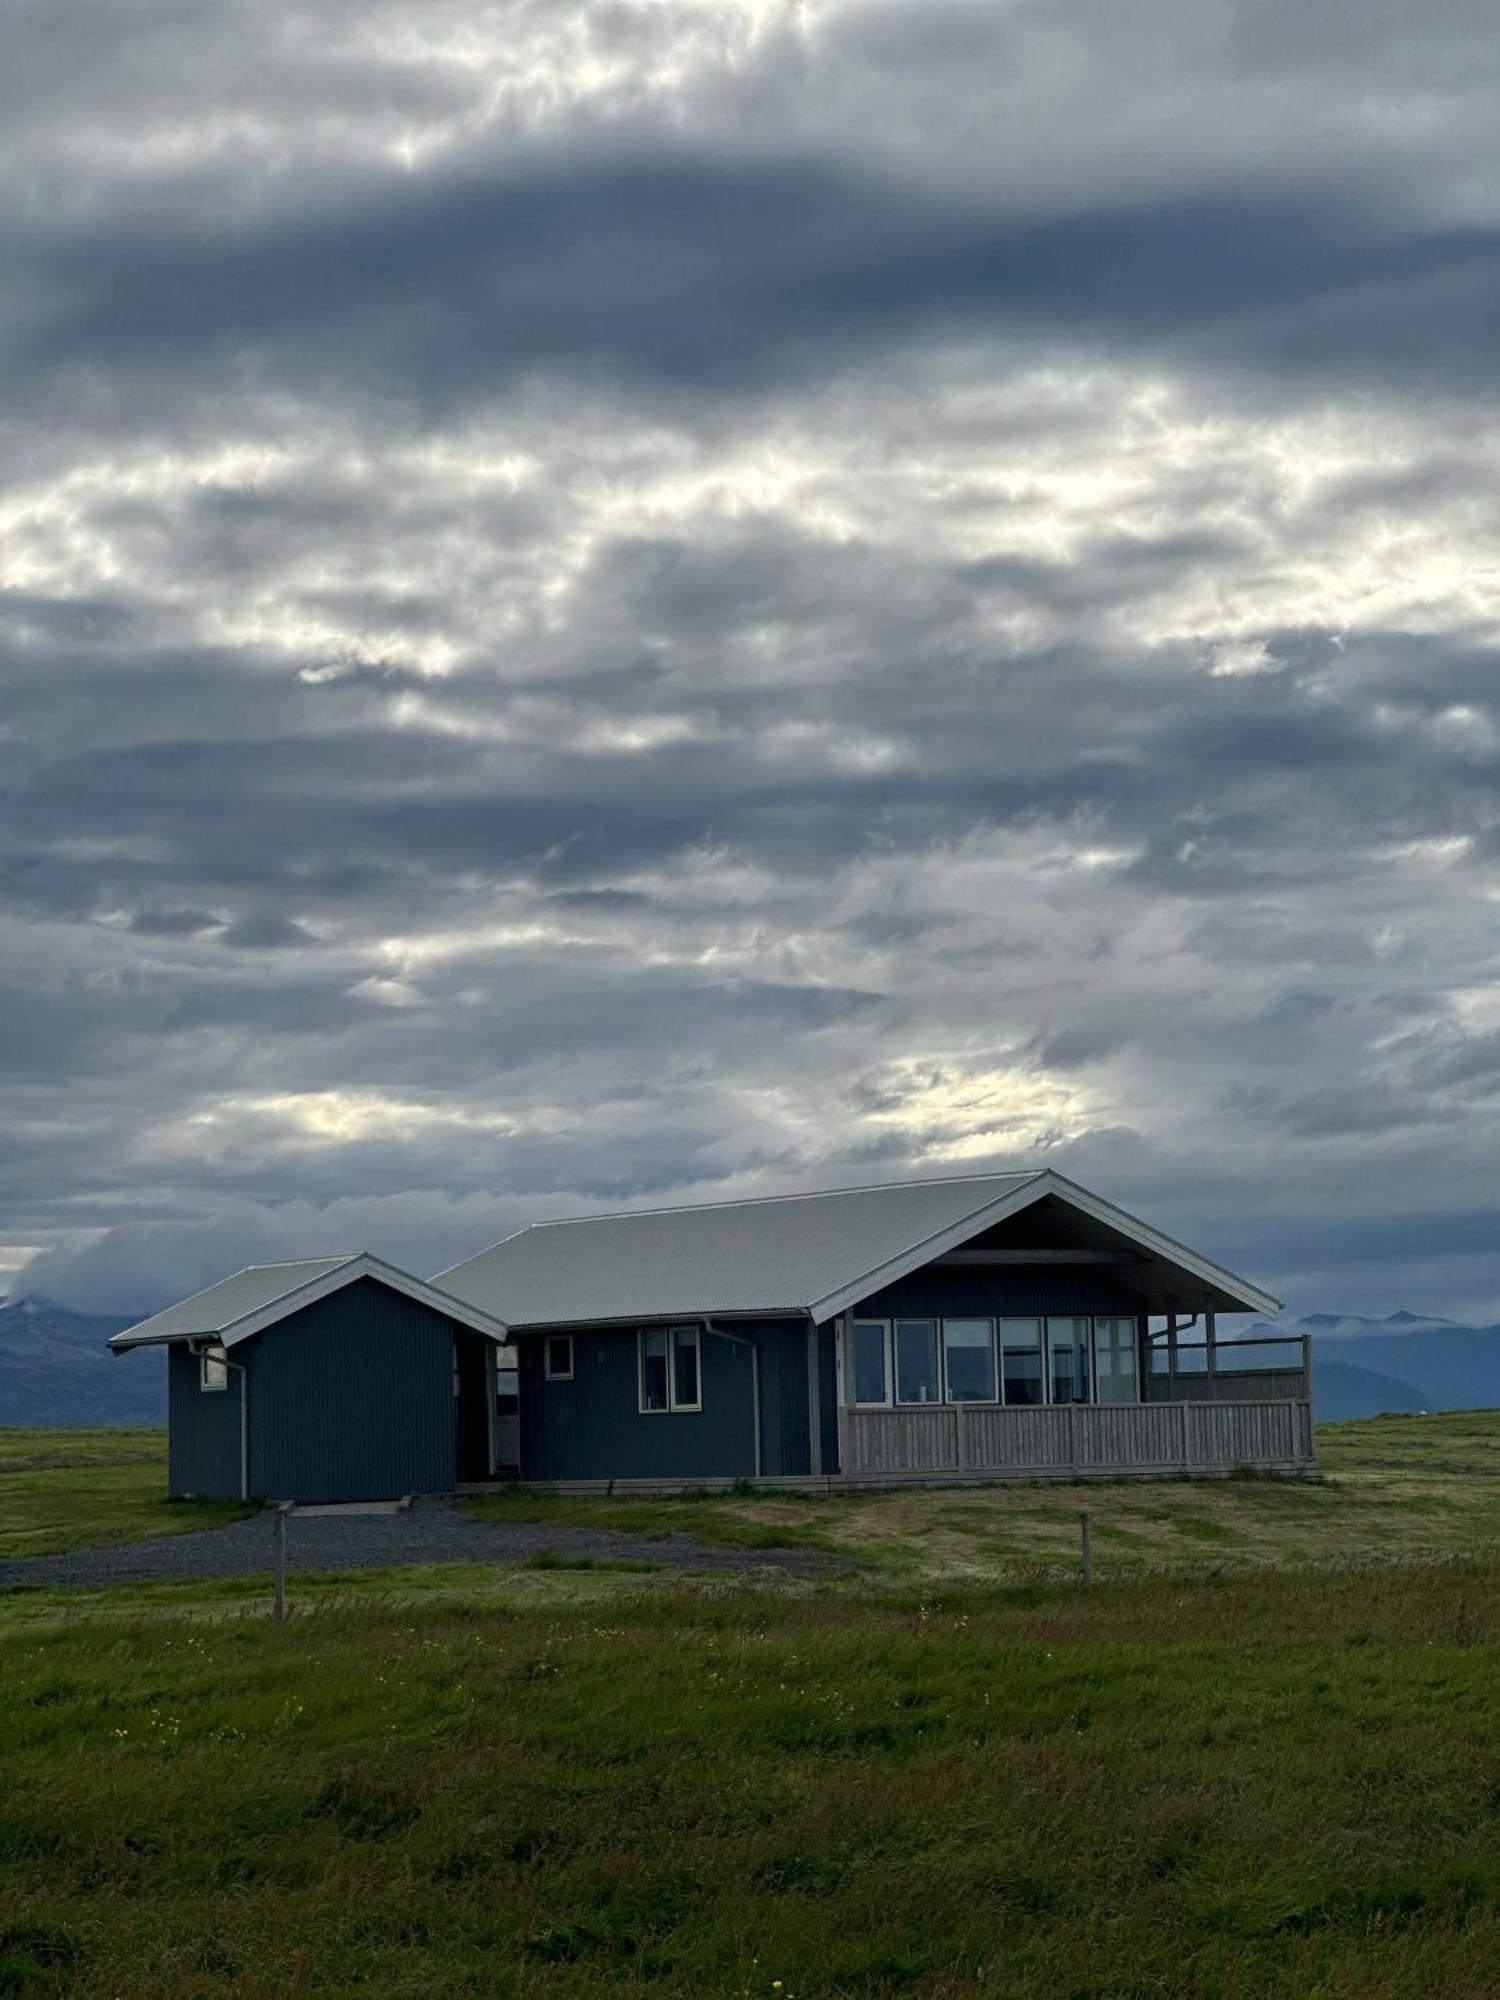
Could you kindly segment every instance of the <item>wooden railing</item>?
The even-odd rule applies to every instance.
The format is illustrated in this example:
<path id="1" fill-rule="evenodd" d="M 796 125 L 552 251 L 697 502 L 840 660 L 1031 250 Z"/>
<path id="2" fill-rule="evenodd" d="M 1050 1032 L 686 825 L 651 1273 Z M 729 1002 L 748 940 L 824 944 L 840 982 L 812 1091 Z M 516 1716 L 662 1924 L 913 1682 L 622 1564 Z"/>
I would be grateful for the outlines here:
<path id="1" fill-rule="evenodd" d="M 1310 1405 L 1303 1399 L 1180 1400 L 1121 1405 L 1075 1405 L 1059 1407 L 931 1406 L 889 1409 L 845 1409 L 841 1413 L 842 1471 L 846 1477 L 921 1480 L 949 1474 L 959 1477 L 1031 1477 L 1233 1471 L 1239 1469 L 1309 1472 L 1316 1464 Z"/>
<path id="2" fill-rule="evenodd" d="M 1212 1342 L 1156 1339 L 1149 1353 L 1153 1366 L 1142 1385 L 1144 1399 L 1149 1402 L 1230 1403 L 1312 1399 L 1311 1341 L 1306 1334 Z"/>

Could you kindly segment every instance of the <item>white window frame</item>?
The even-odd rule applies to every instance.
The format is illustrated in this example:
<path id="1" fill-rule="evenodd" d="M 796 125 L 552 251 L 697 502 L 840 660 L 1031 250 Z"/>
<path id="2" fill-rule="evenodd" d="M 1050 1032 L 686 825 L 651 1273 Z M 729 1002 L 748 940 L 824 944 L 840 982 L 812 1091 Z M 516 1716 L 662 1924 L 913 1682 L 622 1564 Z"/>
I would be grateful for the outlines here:
<path id="1" fill-rule="evenodd" d="M 678 1323 L 670 1326 L 638 1329 L 638 1366 L 637 1370 L 638 1412 L 643 1415 L 700 1414 L 703 1408 L 702 1333 L 696 1324 Z M 649 1334 L 664 1334 L 666 1341 L 667 1402 L 664 1406 L 649 1406 L 645 1399 L 646 1340 Z M 680 1400 L 677 1391 L 676 1355 L 679 1336 L 689 1336 L 695 1352 L 696 1366 L 697 1398 L 693 1401 Z"/>
<path id="2" fill-rule="evenodd" d="M 849 1383 L 851 1406 L 856 1409 L 888 1409 L 894 1407 L 894 1363 L 892 1323 L 890 1319 L 851 1315 L 850 1319 L 849 1350 Z M 858 1397 L 858 1379 L 856 1345 L 856 1329 L 863 1326 L 876 1326 L 882 1328 L 883 1336 L 885 1396 L 879 1401 L 861 1401 Z"/>
<path id="3" fill-rule="evenodd" d="M 549 1381 L 568 1382 L 575 1379 L 575 1355 L 574 1336 L 570 1333 L 550 1333 L 543 1336 L 544 1380 Z M 554 1369 L 553 1364 L 553 1342 L 566 1342 L 567 1365 L 565 1369 Z"/>
<path id="4" fill-rule="evenodd" d="M 1003 1400 L 1002 1360 L 998 1335 L 998 1320 L 993 1316 L 975 1313 L 946 1315 L 939 1319 L 942 1396 L 943 1404 L 956 1408 L 976 1407 L 989 1408 L 999 1406 Z M 950 1320 L 954 1323 L 984 1324 L 989 1328 L 991 1368 L 996 1392 L 988 1398 L 970 1397 L 956 1399 L 951 1395 L 948 1377 L 948 1346 L 946 1330 Z"/>
<path id="5" fill-rule="evenodd" d="M 226 1349 L 222 1343 L 199 1350 L 199 1388 L 201 1393 L 223 1393 L 229 1390 L 229 1366 Z M 217 1379 L 211 1378 L 211 1369 L 215 1370 Z"/>
<path id="6" fill-rule="evenodd" d="M 905 1409 L 929 1409 L 947 1406 L 942 1333 L 942 1315 L 911 1313 L 894 1316 L 892 1322 L 891 1358 L 893 1363 L 891 1385 L 894 1407 Z M 909 1401 L 900 1396 L 897 1369 L 899 1357 L 895 1342 L 894 1329 L 897 1324 L 918 1325 L 929 1325 L 934 1329 L 937 1397 L 931 1400 L 914 1399 Z"/>

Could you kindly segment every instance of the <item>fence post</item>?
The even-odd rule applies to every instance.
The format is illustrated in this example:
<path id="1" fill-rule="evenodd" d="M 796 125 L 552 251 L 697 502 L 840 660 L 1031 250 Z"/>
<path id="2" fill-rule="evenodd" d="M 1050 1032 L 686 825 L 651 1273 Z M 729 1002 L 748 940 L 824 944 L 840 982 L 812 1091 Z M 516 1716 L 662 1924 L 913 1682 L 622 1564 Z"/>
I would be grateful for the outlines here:
<path id="1" fill-rule="evenodd" d="M 274 1619 L 279 1623 L 285 1620 L 286 1508 L 284 1504 L 277 1508 L 275 1518 L 275 1576 Z"/>
<path id="2" fill-rule="evenodd" d="M 1093 1579 L 1092 1517 L 1091 1511 L 1085 1510 L 1080 1514 L 1081 1538 L 1081 1567 L 1082 1583 L 1085 1588 L 1091 1586 Z"/>

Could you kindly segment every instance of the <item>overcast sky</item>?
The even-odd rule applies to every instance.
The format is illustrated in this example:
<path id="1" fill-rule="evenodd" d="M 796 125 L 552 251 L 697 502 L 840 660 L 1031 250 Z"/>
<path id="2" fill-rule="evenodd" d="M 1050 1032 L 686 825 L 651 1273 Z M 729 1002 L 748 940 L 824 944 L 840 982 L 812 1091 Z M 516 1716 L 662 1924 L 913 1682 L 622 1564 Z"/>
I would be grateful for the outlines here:
<path id="1" fill-rule="evenodd" d="M 1500 1314 L 1500 405 L 1500 30 L 1484 0 L 1057 0 L 539 5 L 20 0 L 0 68 L 0 1187 L 0 1283 L 96 1308 L 151 1308 L 248 1260 L 368 1246 L 426 1274 L 536 1217 L 1034 1163 L 1055 1165 L 1283 1295 L 1293 1308 Z"/>

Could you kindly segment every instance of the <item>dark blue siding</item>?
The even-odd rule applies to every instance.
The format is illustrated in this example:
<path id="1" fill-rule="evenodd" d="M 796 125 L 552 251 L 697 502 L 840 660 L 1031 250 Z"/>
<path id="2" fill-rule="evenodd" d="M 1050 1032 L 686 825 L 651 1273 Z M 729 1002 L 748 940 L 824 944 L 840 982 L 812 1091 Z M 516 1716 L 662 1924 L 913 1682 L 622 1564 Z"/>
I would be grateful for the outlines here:
<path id="1" fill-rule="evenodd" d="M 260 1497 L 309 1501 L 355 1500 L 452 1491 L 456 1482 L 453 1323 L 445 1316 L 365 1277 L 277 1323 L 235 1351 L 249 1362 L 252 1491 Z"/>
<path id="2" fill-rule="evenodd" d="M 855 1317 L 1020 1316 L 1083 1314 L 1137 1314 L 1145 1310 L 1142 1299 L 1106 1269 L 1096 1273 L 1074 1267 L 955 1267 L 927 1266 L 864 1300 L 855 1309 Z"/>
<path id="3" fill-rule="evenodd" d="M 171 1491 L 225 1499 L 240 1495 L 240 1398 L 248 1381 L 250 1495 L 259 1499 L 313 1501 L 361 1500 L 453 1490 L 455 1479 L 454 1325 L 447 1317 L 370 1279 L 362 1279 L 234 1346 L 229 1391 L 204 1393 L 198 1388 L 199 1360 L 181 1347 L 171 1349 L 169 1364 L 169 1470 Z"/>
<path id="4" fill-rule="evenodd" d="M 786 1320 L 735 1324 L 735 1330 L 755 1340 L 760 1356 L 762 1431 L 762 1473 L 768 1477 L 804 1475 L 810 1470 L 807 1345 L 807 1324 L 804 1320 Z"/>
<path id="5" fill-rule="evenodd" d="M 241 1489 L 240 1450 L 240 1401 L 244 1381 L 237 1370 L 230 1368 L 228 1390 L 204 1393 L 199 1387 L 200 1369 L 198 1358 L 178 1344 L 168 1350 L 169 1489 L 172 1495 L 222 1499 L 239 1498 Z"/>
<path id="6" fill-rule="evenodd" d="M 572 1381 L 545 1381 L 541 1338 L 533 1336 L 518 1340 L 523 1477 L 542 1480 L 607 1479 L 698 1479 L 748 1477 L 755 1475 L 751 1353 L 747 1346 L 706 1333 L 701 1337 L 702 1409 L 696 1412 L 640 1412 L 638 1382 L 638 1339 L 635 1330 L 578 1330 L 574 1335 L 574 1373 Z"/>

